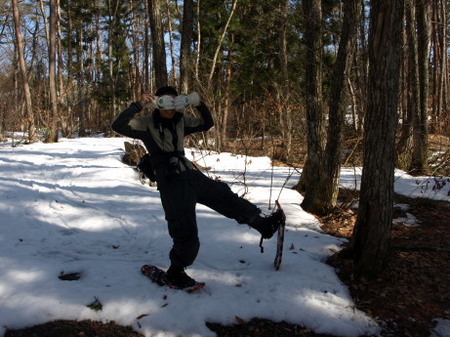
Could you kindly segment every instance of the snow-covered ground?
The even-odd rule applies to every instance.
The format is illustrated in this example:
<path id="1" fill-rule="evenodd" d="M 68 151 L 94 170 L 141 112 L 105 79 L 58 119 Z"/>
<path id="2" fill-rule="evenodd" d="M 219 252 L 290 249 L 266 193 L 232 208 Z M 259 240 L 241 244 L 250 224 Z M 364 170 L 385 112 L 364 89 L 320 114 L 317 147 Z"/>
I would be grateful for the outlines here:
<path id="1" fill-rule="evenodd" d="M 120 324 L 129 325 L 147 336 L 215 336 L 205 325 L 205 321 L 229 324 L 236 323 L 236 316 L 246 320 L 256 317 L 301 324 L 317 332 L 345 336 L 376 335 L 379 330 L 377 323 L 355 307 L 347 289 L 339 280 L 332 268 L 323 262 L 333 251 L 339 248 L 344 240 L 322 233 L 317 220 L 300 208 L 301 195 L 289 188 L 299 180 L 299 173 L 289 168 L 271 167 L 269 158 L 251 158 L 224 153 L 215 155 L 190 149 L 186 154 L 201 165 L 213 167 L 207 174 L 228 182 L 236 193 L 244 193 L 243 171 L 248 189 L 246 197 L 268 214 L 277 197 L 284 207 L 288 219 L 283 262 L 280 271 L 275 271 L 272 264 L 275 252 L 275 238 L 265 242 L 265 252 L 260 254 L 258 233 L 201 205 L 197 207 L 199 233 L 202 246 L 196 262 L 187 271 L 196 280 L 207 282 L 205 288 L 192 294 L 156 286 L 140 274 L 141 264 L 150 263 L 163 267 L 168 267 L 168 252 L 171 246 L 157 189 L 140 182 L 135 172 L 120 161 L 123 151 L 124 138 L 98 138 L 63 139 L 55 144 L 36 144 L 14 147 L 6 145 L 0 147 L 0 336 L 7 328 L 16 329 L 58 319 L 74 319 L 113 320 Z M 399 170 L 396 181 L 396 192 L 447 200 L 448 189 L 432 190 L 432 186 L 424 187 L 426 179 L 412 178 Z M 342 185 L 353 189 L 359 182 L 360 170 L 342 169 Z M 76 281 L 61 281 L 59 275 L 80 272 L 81 278 Z M 97 299 L 102 305 L 102 310 L 96 311 L 87 306 Z M 440 320 L 440 327 L 448 332 L 448 321 Z"/>

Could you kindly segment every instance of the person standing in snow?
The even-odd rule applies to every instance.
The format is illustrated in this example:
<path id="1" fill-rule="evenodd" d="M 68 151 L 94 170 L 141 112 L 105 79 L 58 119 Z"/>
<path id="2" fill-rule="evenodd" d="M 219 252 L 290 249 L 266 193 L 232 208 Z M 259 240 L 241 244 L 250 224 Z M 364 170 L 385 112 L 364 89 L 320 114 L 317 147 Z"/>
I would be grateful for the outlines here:
<path id="1" fill-rule="evenodd" d="M 193 285 L 197 282 L 186 274 L 185 268 L 192 264 L 197 256 L 200 245 L 195 211 L 196 203 L 205 205 L 223 215 L 236 221 L 241 224 L 246 224 L 255 229 L 266 239 L 271 238 L 281 224 L 282 218 L 281 212 L 277 211 L 268 216 L 262 216 L 260 209 L 253 204 L 237 195 L 224 183 L 211 179 L 195 168 L 191 162 L 184 155 L 184 137 L 192 133 L 208 131 L 214 124 L 210 111 L 196 92 L 188 95 L 179 95 L 174 87 L 165 86 L 158 89 L 154 96 L 150 93 L 143 93 L 139 101 L 134 102 L 117 116 L 111 126 L 113 130 L 125 136 L 142 140 L 150 156 L 150 164 L 156 180 L 170 235 L 173 241 L 173 246 L 169 255 L 171 264 L 166 273 L 168 283 L 178 288 L 185 288 Z M 195 107 L 200 114 L 200 118 L 183 114 L 184 109 L 190 106 Z M 145 106 L 154 108 L 151 114 L 135 117 Z"/>

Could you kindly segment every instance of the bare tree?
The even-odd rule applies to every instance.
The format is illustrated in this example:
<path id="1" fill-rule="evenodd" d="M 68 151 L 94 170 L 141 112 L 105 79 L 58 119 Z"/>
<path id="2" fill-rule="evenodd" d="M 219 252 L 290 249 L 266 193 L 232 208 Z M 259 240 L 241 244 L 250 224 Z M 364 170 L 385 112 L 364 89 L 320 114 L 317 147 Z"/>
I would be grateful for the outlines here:
<path id="1" fill-rule="evenodd" d="M 409 170 L 417 174 L 426 174 L 428 170 L 428 96 L 429 78 L 428 74 L 429 40 L 430 29 L 429 28 L 429 2 L 425 0 L 418 0 L 416 5 L 417 37 L 417 55 L 418 99 L 418 105 L 414 119 L 413 132 L 413 151 Z"/>
<path id="2" fill-rule="evenodd" d="M 303 4 L 305 19 L 305 41 L 307 50 L 305 66 L 307 70 L 306 73 L 306 101 L 307 123 L 307 160 L 303 170 L 302 177 L 296 189 L 305 191 L 305 197 L 301 205 L 306 211 L 317 214 L 322 212 L 321 206 L 318 202 L 321 191 L 318 186 L 317 182 L 321 180 L 324 173 L 323 168 L 324 141 L 325 137 L 322 85 L 323 74 L 322 15 L 321 1 L 305 0 Z"/>
<path id="3" fill-rule="evenodd" d="M 225 143 L 227 138 L 228 122 L 231 107 L 232 103 L 231 92 L 231 85 L 233 73 L 233 56 L 234 34 L 231 32 L 229 40 L 229 46 L 226 55 L 227 59 L 225 63 L 225 78 L 224 95 L 223 104 L 222 115 L 219 119 L 219 123 L 218 127 L 216 131 L 218 135 L 218 143 L 217 149 L 220 150 Z"/>
<path id="4" fill-rule="evenodd" d="M 405 168 L 411 161 L 411 154 L 414 146 L 412 141 L 413 137 L 414 129 L 419 111 L 420 104 L 419 99 L 419 87 L 420 87 L 418 71 L 418 53 L 417 36 L 415 26 L 415 14 L 414 0 L 405 0 L 405 26 L 406 40 L 405 47 L 408 51 L 403 64 L 403 69 L 401 85 L 402 85 L 401 116 L 402 123 L 400 128 L 401 132 L 397 147 L 397 166 Z"/>
<path id="5" fill-rule="evenodd" d="M 198 81 L 199 77 L 199 73 L 201 50 L 201 39 L 202 41 L 201 34 L 201 28 L 202 30 L 200 19 L 199 21 L 200 13 L 200 6 L 201 0 L 198 0 L 197 3 L 196 9 L 197 23 L 197 43 L 195 56 L 195 60 L 194 75 L 196 80 Z"/>
<path id="6" fill-rule="evenodd" d="M 191 57 L 191 46 L 193 34 L 194 15 L 193 0 L 184 0 L 183 5 L 183 13 L 181 38 L 180 71 L 180 87 L 181 91 L 187 93 L 190 88 L 191 68 L 192 70 Z"/>
<path id="7" fill-rule="evenodd" d="M 325 213 L 336 207 L 339 187 L 340 163 L 346 102 L 346 85 L 349 71 L 354 52 L 358 26 L 358 22 L 361 8 L 360 0 L 344 0 L 344 15 L 341 35 L 337 57 L 334 67 L 331 82 L 329 106 L 329 117 L 327 143 L 325 149 L 324 164 L 323 169 L 326 173 L 321 181 L 316 182 L 322 191 L 318 196 L 321 207 Z"/>
<path id="8" fill-rule="evenodd" d="M 176 84 L 177 80 L 176 62 L 174 45 L 173 38 L 172 16 L 171 14 L 170 1 L 166 0 L 167 19 L 167 23 L 169 40 L 170 51 L 171 67 L 171 78 L 174 85 Z"/>
<path id="9" fill-rule="evenodd" d="M 449 15 L 446 1 L 433 1 L 431 4 L 431 22 L 433 26 L 431 40 L 432 56 L 430 69 L 432 73 L 431 78 L 432 83 L 431 90 L 431 127 L 434 132 L 450 135 L 450 85 L 448 57 L 448 17 Z"/>
<path id="10" fill-rule="evenodd" d="M 59 96 L 63 95 L 64 84 L 63 81 L 63 67 L 62 63 L 63 57 L 63 49 L 61 41 L 61 11 L 60 0 L 56 0 L 57 16 L 57 37 L 58 35 L 57 44 L 57 53 L 58 57 L 57 70 L 58 86 L 58 90 Z M 60 114 L 60 119 L 61 117 L 61 112 Z M 62 124 L 62 119 L 60 121 Z"/>
<path id="11" fill-rule="evenodd" d="M 161 5 L 160 0 L 148 0 L 149 17 L 152 41 L 153 51 L 153 67 L 155 75 L 155 84 L 157 88 L 168 84 L 168 79 L 166 59 L 166 55 L 164 39 L 164 33 L 161 16 Z"/>
<path id="12" fill-rule="evenodd" d="M 149 37 L 150 34 L 149 29 L 149 19 L 147 14 L 144 18 L 144 50 L 143 61 L 144 71 L 143 69 L 144 75 L 144 82 L 142 86 L 141 91 L 154 91 L 152 86 L 151 79 L 151 63 L 149 60 L 151 55 Z M 148 4 L 149 3 L 145 2 L 145 7 L 147 13 L 148 11 Z"/>
<path id="13" fill-rule="evenodd" d="M 49 57 L 49 81 L 50 103 L 50 110 L 48 126 L 48 131 L 46 137 L 46 142 L 56 142 L 58 139 L 57 120 L 58 116 L 58 100 L 57 93 L 56 70 L 56 44 L 57 22 L 57 15 L 58 11 L 57 6 L 57 0 L 50 0 L 50 14 L 49 37 L 48 53 Z"/>
<path id="14" fill-rule="evenodd" d="M 26 126 L 28 134 L 28 141 L 31 142 L 36 139 L 36 129 L 34 121 L 34 116 L 32 106 L 32 102 L 30 89 L 28 80 L 27 75 L 27 70 L 25 60 L 24 52 L 24 48 L 22 40 L 22 35 L 20 29 L 20 15 L 17 0 L 12 0 L 13 15 L 14 21 L 16 43 L 16 47 L 20 70 L 21 77 L 22 81 L 22 87 L 25 100 L 25 114 Z"/>
<path id="15" fill-rule="evenodd" d="M 292 115 L 289 103 L 290 95 L 290 86 L 288 66 L 287 30 L 289 6 L 289 0 L 284 0 L 280 2 L 279 12 L 280 11 L 279 19 L 280 35 L 279 40 L 280 50 L 279 55 L 281 74 L 281 83 L 280 87 L 281 91 L 278 95 L 280 103 L 278 105 L 280 108 L 280 122 L 281 130 L 285 144 L 288 157 L 291 151 L 292 139 Z"/>
<path id="16" fill-rule="evenodd" d="M 408 52 L 404 64 L 403 86 L 404 106 L 402 110 L 402 117 L 401 136 L 398 143 L 397 149 L 399 166 L 407 168 L 412 174 L 422 175 L 427 173 L 428 169 L 428 85 L 429 78 L 428 74 L 429 38 L 429 26 L 427 22 L 428 13 L 427 6 L 420 0 L 405 0 L 405 26 L 407 41 L 406 45 Z"/>
<path id="17" fill-rule="evenodd" d="M 384 268 L 387 261 L 391 238 L 394 185 L 395 137 L 397 124 L 397 112 L 400 70 L 403 23 L 404 1 L 372 0 L 371 7 L 369 37 L 369 78 L 366 116 L 364 128 L 364 158 L 359 207 L 352 240 L 355 265 L 355 274 L 359 277 L 373 278 Z"/>

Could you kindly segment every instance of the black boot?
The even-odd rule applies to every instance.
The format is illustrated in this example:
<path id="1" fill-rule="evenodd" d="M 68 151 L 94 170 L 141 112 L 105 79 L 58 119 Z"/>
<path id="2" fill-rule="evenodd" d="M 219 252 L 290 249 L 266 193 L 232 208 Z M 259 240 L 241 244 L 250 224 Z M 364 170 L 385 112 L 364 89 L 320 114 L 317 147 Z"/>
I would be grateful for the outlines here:
<path id="1" fill-rule="evenodd" d="M 173 288 L 182 289 L 194 286 L 197 282 L 186 274 L 185 270 L 183 268 L 179 268 L 173 267 L 172 266 L 167 270 L 166 275 L 167 284 Z"/>
<path id="2" fill-rule="evenodd" d="M 259 231 L 264 239 L 270 239 L 273 235 L 278 229 L 282 223 L 283 219 L 283 214 L 281 210 L 277 210 L 268 216 L 264 217 L 259 216 L 250 226 L 254 228 Z"/>

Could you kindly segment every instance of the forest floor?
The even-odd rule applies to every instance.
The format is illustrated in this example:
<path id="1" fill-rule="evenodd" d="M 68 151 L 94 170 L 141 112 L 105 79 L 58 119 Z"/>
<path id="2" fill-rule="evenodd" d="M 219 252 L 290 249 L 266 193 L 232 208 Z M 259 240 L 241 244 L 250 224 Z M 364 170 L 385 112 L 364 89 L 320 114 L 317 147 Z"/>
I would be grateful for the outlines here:
<path id="1" fill-rule="evenodd" d="M 407 218 L 406 212 L 414 216 L 420 225 L 411 226 L 401 221 L 393 221 L 392 232 L 391 255 L 387 266 L 377 279 L 369 281 L 357 280 L 353 277 L 353 261 L 337 253 L 326 262 L 334 267 L 339 277 L 348 287 L 357 308 L 363 311 L 376 320 L 382 328 L 381 337 L 429 337 L 436 318 L 450 320 L 450 246 L 450 202 L 407 197 L 395 195 L 395 204 L 394 219 Z M 81 321 L 60 320 L 18 330 L 7 330 L 4 337 L 145 337 L 128 327 L 124 327 L 111 322 L 105 323 L 87 320 Z M 328 337 L 328 335 L 319 334 L 299 325 L 254 318 L 253 320 L 229 326 L 206 322 L 205 324 L 220 337 L 246 336 L 251 337 L 288 337 L 292 336 L 315 337 Z M 332 214 L 318 219 L 323 223 L 322 230 L 332 235 L 350 239 L 357 214 L 349 207 L 339 208 Z M 352 205 L 351 200 L 356 200 L 358 196 L 349 191 L 341 190 L 339 199 L 347 205 Z M 447 177 L 450 165 L 441 163 L 442 174 Z M 446 158 L 447 163 L 449 138 L 445 137 Z M 439 147 L 443 140 L 437 139 Z"/>
<path id="2" fill-rule="evenodd" d="M 327 262 L 334 267 L 342 281 L 348 286 L 357 308 L 363 311 L 378 321 L 383 330 L 382 337 L 398 336 L 417 337 L 430 336 L 430 331 L 433 327 L 433 319 L 437 318 L 450 319 L 450 250 L 448 246 L 450 239 L 450 202 L 436 201 L 426 199 L 416 199 L 395 195 L 395 204 L 408 205 L 407 212 L 417 218 L 420 226 L 411 226 L 401 222 L 394 222 L 392 232 L 392 253 L 386 269 L 375 281 L 356 281 L 353 276 L 353 264 L 351 259 L 346 259 L 335 253 Z M 19 330 L 8 330 L 4 337 L 144 337 L 129 327 L 119 326 L 113 322 L 105 323 L 90 321 L 56 321 Z M 248 322 L 229 326 L 212 323 L 206 323 L 209 328 L 217 333 L 218 337 L 232 336 L 277 337 L 299 336 L 318 337 L 327 335 L 316 334 L 310 330 L 301 326 L 284 322 L 274 322 L 256 318 Z M 332 214 L 319 220 L 324 224 L 322 229 L 332 235 L 350 238 L 357 215 L 350 209 L 341 209 Z M 396 207 L 394 218 L 406 218 L 405 207 Z M 349 191 L 342 191 L 340 195 L 349 199 Z"/>

